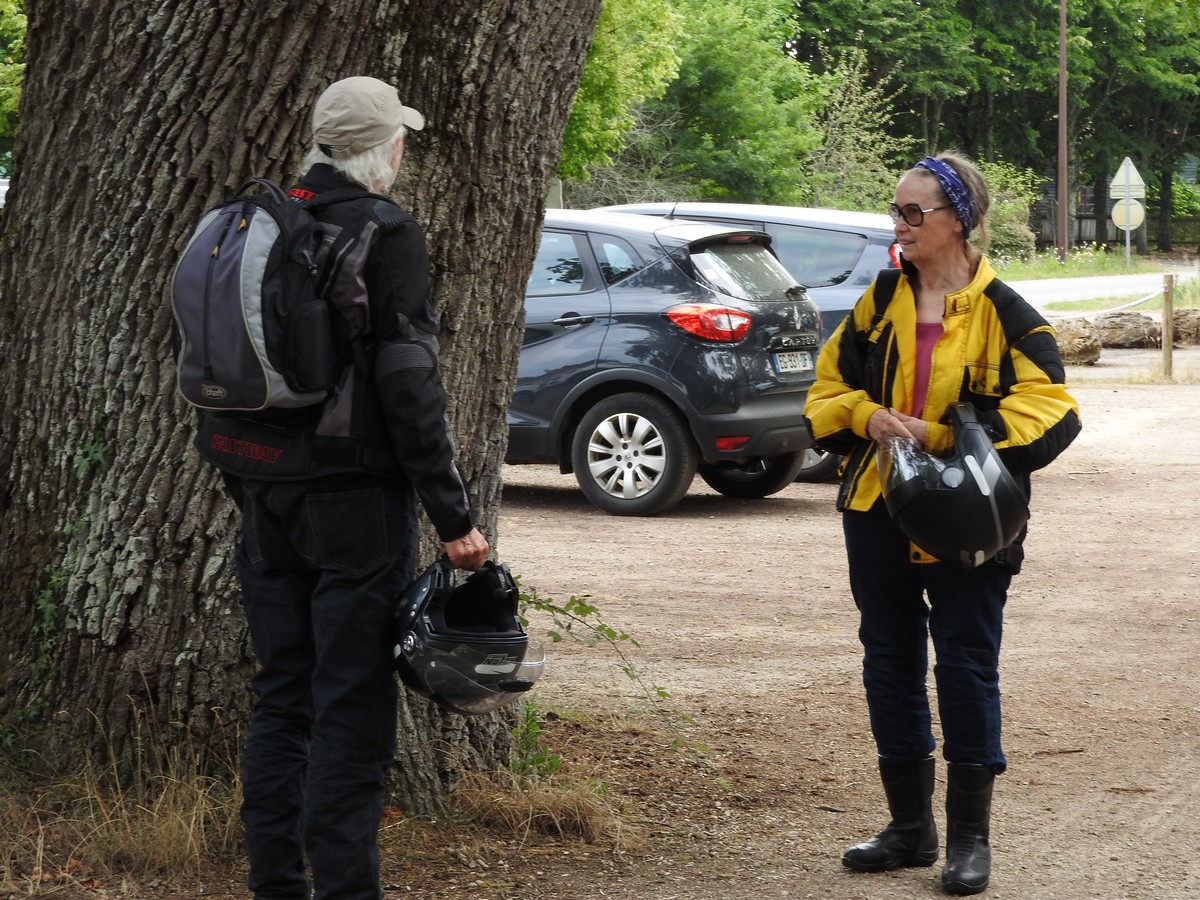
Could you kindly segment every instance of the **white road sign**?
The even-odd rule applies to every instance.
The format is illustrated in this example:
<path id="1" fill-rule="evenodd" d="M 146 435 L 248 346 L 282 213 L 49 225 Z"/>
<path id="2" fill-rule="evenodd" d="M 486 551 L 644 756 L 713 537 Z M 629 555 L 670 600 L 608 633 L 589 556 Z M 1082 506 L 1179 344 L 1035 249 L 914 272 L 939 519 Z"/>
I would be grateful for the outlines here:
<path id="1" fill-rule="evenodd" d="M 1145 219 L 1145 209 L 1137 199 L 1121 199 L 1115 203 L 1112 212 L 1112 221 L 1120 228 L 1128 232 L 1136 229 L 1142 225 Z"/>
<path id="2" fill-rule="evenodd" d="M 1129 157 L 1125 157 L 1110 184 L 1109 195 L 1113 200 L 1142 199 L 1146 196 L 1146 184 Z"/>

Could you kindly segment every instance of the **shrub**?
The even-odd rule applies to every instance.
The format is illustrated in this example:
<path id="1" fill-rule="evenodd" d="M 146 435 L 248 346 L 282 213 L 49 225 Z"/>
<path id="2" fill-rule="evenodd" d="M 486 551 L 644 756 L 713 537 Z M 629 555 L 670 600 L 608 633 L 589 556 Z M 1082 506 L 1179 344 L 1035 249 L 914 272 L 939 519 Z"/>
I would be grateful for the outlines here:
<path id="1" fill-rule="evenodd" d="M 1009 260 L 1028 260 L 1034 252 L 1036 235 L 1029 225 L 1030 211 L 1037 198 L 1042 179 L 1030 170 L 1023 170 L 1002 161 L 978 163 L 990 190 L 991 206 L 988 216 L 990 238 L 989 255 L 1002 262 Z"/>

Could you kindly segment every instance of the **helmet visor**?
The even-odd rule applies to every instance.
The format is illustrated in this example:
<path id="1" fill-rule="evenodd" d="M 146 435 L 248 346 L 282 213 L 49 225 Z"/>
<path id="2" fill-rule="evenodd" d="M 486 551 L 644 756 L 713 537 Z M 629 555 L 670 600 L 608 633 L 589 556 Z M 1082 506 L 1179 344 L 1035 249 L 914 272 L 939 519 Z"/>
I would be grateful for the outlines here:
<path id="1" fill-rule="evenodd" d="M 430 695 L 443 705 L 463 715 L 477 715 L 487 713 L 515 702 L 531 689 L 543 672 L 545 658 L 540 648 L 528 648 L 521 657 L 501 647 L 485 647 L 462 645 L 451 651 L 431 648 L 420 675 Z"/>
<path id="2" fill-rule="evenodd" d="M 943 472 L 947 465 L 945 461 L 925 451 L 911 438 L 892 437 L 879 444 L 877 452 L 877 463 L 885 496 L 894 489 L 911 482 L 929 489 L 936 489 L 943 486 Z"/>

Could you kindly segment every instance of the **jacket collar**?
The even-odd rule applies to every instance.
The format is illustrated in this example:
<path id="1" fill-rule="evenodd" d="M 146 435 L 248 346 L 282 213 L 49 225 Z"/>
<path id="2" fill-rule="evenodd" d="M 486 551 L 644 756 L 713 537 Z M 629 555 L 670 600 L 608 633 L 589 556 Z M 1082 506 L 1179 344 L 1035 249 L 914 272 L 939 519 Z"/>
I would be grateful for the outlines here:
<path id="1" fill-rule="evenodd" d="M 319 193 L 341 188 L 362 186 L 348 179 L 339 171 L 329 164 L 317 163 L 311 167 L 300 180 L 297 186 L 307 189 L 315 193 Z"/>
<path id="2" fill-rule="evenodd" d="M 960 290 L 947 294 L 945 315 L 968 312 L 976 298 L 983 294 L 986 288 L 997 276 L 986 255 L 980 257 L 973 279 Z M 916 266 L 901 257 L 901 268 L 906 278 L 911 282 L 919 276 L 919 271 Z"/>

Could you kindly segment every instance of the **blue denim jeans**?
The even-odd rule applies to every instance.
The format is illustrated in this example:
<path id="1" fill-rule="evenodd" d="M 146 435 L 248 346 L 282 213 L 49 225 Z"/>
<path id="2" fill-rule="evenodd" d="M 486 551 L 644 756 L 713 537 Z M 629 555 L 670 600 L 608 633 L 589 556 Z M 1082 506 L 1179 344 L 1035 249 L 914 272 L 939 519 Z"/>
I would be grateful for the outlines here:
<path id="1" fill-rule="evenodd" d="M 316 899 L 377 900 L 381 897 L 377 835 L 382 812 L 385 772 L 394 755 L 397 689 L 390 648 L 390 622 L 394 601 L 416 568 L 417 536 L 415 497 L 408 486 L 355 476 L 300 482 L 229 482 L 244 518 L 237 561 L 246 616 L 259 668 L 252 682 L 256 698 L 242 759 L 243 796 L 242 815 L 250 864 L 249 887 L 262 900 L 298 900 L 311 896 L 304 860 L 307 854 Z"/>
<path id="2" fill-rule="evenodd" d="M 872 731 L 880 757 L 902 763 L 924 758 L 935 749 L 927 687 L 928 643 L 931 638 L 935 653 L 934 671 L 944 756 L 949 762 L 982 765 L 999 774 L 1007 767 L 1001 743 L 1001 716 L 998 668 L 1004 606 L 1012 575 L 1008 568 L 994 562 L 969 570 L 950 563 L 915 564 L 909 560 L 910 544 L 880 501 L 870 512 L 845 511 L 843 521 L 852 593 L 860 614 L 859 638 L 864 649 L 863 676 Z"/>

